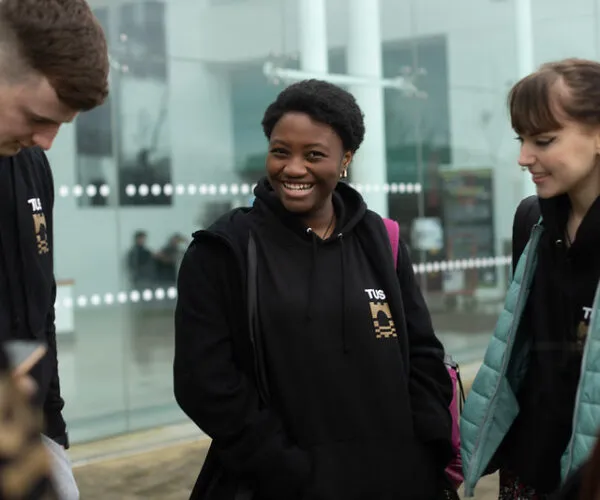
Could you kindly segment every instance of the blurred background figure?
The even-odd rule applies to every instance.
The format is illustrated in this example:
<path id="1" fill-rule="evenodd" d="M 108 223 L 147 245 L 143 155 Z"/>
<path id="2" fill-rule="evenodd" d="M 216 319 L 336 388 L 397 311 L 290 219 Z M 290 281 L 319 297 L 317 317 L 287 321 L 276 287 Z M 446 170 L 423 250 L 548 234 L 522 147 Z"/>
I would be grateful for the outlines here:
<path id="1" fill-rule="evenodd" d="M 143 288 L 153 285 L 156 277 L 156 265 L 153 253 L 147 247 L 147 232 L 139 229 L 134 235 L 134 239 L 133 244 L 127 255 L 127 265 L 131 284 L 134 289 Z"/>
<path id="2" fill-rule="evenodd" d="M 171 286 L 175 284 L 179 267 L 184 251 L 183 246 L 187 241 L 181 234 L 177 233 L 170 237 L 167 243 L 155 256 L 157 282 L 162 286 Z"/>

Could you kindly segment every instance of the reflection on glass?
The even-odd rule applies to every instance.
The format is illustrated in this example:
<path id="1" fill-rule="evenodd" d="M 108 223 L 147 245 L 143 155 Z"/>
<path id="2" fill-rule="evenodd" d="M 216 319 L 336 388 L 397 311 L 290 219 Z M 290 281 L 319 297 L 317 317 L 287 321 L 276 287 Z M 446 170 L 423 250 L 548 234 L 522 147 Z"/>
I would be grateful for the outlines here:
<path id="1" fill-rule="evenodd" d="M 171 384 L 172 316 L 176 298 L 175 276 L 180 255 L 194 231 L 205 228 L 230 208 L 252 204 L 252 186 L 264 172 L 265 140 L 260 123 L 263 111 L 287 83 L 265 72 L 265 62 L 286 70 L 301 70 L 299 0 L 225 1 L 174 0 L 167 2 L 101 2 L 95 10 L 109 37 L 112 66 L 110 99 L 100 108 L 80 116 L 74 126 L 64 128 L 49 154 L 56 182 L 55 220 L 56 270 L 60 283 L 56 309 L 60 326 L 61 360 L 69 420 L 75 441 L 184 419 L 173 401 Z M 517 60 L 507 56 L 515 40 L 514 3 L 469 1 L 459 5 L 432 0 L 380 0 L 381 60 L 384 80 L 403 78 L 417 89 L 411 93 L 383 85 L 384 158 L 363 150 L 362 174 L 351 180 L 365 196 L 386 200 L 390 215 L 399 221 L 438 332 L 452 355 L 460 361 L 477 361 L 497 319 L 508 276 L 512 215 L 524 188 L 505 107 L 506 90 L 518 75 Z M 358 91 L 367 71 L 355 66 L 356 37 L 364 41 L 365 33 L 352 28 L 347 2 L 326 1 L 327 25 L 326 46 L 328 73 L 349 77 L 344 86 Z M 562 45 L 543 31 L 546 21 L 534 21 L 536 50 L 546 59 L 561 55 Z M 595 33 L 594 14 L 577 1 L 578 18 L 560 19 L 561 26 L 578 26 L 577 33 Z M 594 42 L 568 39 L 570 54 L 590 55 Z M 372 176 L 385 165 L 383 180 Z M 559 5 L 552 1 L 547 8 L 556 13 Z"/>

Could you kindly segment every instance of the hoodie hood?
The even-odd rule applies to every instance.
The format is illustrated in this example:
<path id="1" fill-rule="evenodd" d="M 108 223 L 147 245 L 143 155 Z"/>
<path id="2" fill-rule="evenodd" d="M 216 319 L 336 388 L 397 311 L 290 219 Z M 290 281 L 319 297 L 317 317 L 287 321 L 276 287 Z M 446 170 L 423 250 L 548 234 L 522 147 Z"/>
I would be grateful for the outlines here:
<path id="1" fill-rule="evenodd" d="M 334 237 L 339 237 L 352 231 L 364 216 L 367 210 L 366 205 L 361 195 L 347 184 L 339 182 L 332 195 L 332 199 L 337 220 L 335 229 L 333 233 Z M 313 231 L 303 223 L 300 216 L 287 210 L 277 196 L 266 177 L 259 181 L 254 191 L 256 198 L 254 206 L 258 211 L 263 211 L 279 219 L 285 227 L 300 235 L 310 235 Z"/>
<path id="2" fill-rule="evenodd" d="M 345 237 L 352 231 L 365 215 L 367 210 L 365 202 L 359 193 L 346 184 L 338 183 L 332 195 L 332 200 L 336 216 L 336 226 L 330 237 L 324 240 L 318 237 L 314 231 L 303 223 L 301 217 L 287 210 L 277 196 L 267 179 L 263 177 L 255 189 L 256 200 L 254 206 L 257 211 L 264 214 L 267 222 L 277 235 L 277 239 L 285 244 L 297 244 L 303 242 L 311 244 L 311 253 L 308 274 L 308 287 L 306 287 L 306 308 L 304 318 L 304 326 L 308 328 L 315 317 L 315 301 L 318 291 L 319 283 L 322 278 L 319 274 L 319 259 L 321 251 L 331 251 L 331 248 L 326 249 L 322 247 L 338 244 L 339 259 L 341 267 L 341 276 L 339 293 L 341 297 L 341 310 L 335 316 L 339 317 L 341 322 L 340 328 L 342 344 L 344 352 L 348 352 L 350 348 L 348 317 L 349 317 L 346 278 L 348 257 L 344 241 Z M 290 232 L 294 234 L 300 241 L 289 240 Z"/>

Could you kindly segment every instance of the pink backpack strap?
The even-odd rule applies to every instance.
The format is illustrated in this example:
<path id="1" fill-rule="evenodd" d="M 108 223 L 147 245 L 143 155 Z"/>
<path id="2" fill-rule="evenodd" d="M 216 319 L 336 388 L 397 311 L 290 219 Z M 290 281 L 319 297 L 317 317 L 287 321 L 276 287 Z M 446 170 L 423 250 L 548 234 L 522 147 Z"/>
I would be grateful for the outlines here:
<path id="1" fill-rule="evenodd" d="M 460 415 L 465 398 L 458 366 L 450 356 L 446 356 L 445 363 L 447 369 L 453 386 L 453 397 L 449 408 L 452 419 L 452 433 L 451 438 L 454 457 L 448 465 L 446 469 L 446 474 L 454 486 L 458 488 L 463 481 L 462 462 L 460 452 L 460 433 L 459 429 Z M 386 218 L 382 218 L 387 231 L 394 259 L 394 264 L 396 268 L 398 263 L 400 229 L 399 225 L 396 221 Z"/>
<path id="2" fill-rule="evenodd" d="M 394 260 L 394 266 L 397 267 L 399 249 L 399 245 L 400 229 L 399 225 L 396 221 L 386 218 L 382 218 L 387 231 L 389 240 L 391 245 L 392 252 Z"/>

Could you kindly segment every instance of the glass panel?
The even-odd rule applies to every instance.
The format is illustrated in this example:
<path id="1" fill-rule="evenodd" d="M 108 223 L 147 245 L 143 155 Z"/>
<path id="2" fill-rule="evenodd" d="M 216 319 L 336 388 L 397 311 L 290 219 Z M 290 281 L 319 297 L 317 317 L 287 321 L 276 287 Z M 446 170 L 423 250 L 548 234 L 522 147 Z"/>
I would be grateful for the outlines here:
<path id="1" fill-rule="evenodd" d="M 515 163 L 517 151 L 506 110 L 506 93 L 523 71 L 533 70 L 526 50 L 528 37 L 533 37 L 534 64 L 566 56 L 595 57 L 599 47 L 597 1 L 573 0 L 567 10 L 560 0 L 532 0 L 533 27 L 520 31 L 519 3 L 499 0 L 465 0 L 455 3 L 436 0 L 324 1 L 327 36 L 300 43 L 319 18 L 316 11 L 300 12 L 302 6 L 319 4 L 294 0 L 188 0 L 108 2 L 99 0 L 92 2 L 108 36 L 112 63 L 111 96 L 101 108 L 79 116 L 75 125 L 65 126 L 49 154 L 56 178 L 56 272 L 59 283 L 57 306 L 61 373 L 71 437 L 76 441 L 184 420 L 172 397 L 173 316 L 176 272 L 181 255 L 194 230 L 206 227 L 227 209 L 252 203 L 252 186 L 263 173 L 266 144 L 260 124 L 265 108 L 291 80 L 275 70 L 297 70 L 315 65 L 306 47 L 327 52 L 329 75 L 311 71 L 305 75 L 332 78 L 355 93 L 367 117 L 367 139 L 351 170 L 351 180 L 374 209 L 399 221 L 439 334 L 451 354 L 462 363 L 480 360 L 502 305 L 509 273 L 512 217 L 517 204 L 532 188 Z"/>
<path id="2" fill-rule="evenodd" d="M 251 201 L 251 187 L 263 170 L 265 142 L 260 123 L 265 108 L 284 86 L 265 76 L 264 63 L 282 54 L 298 67 L 293 51 L 285 51 L 288 23 L 296 20 L 283 14 L 291 7 L 284 2 L 219 2 L 176 0 L 169 2 L 148 1 L 97 3 L 96 13 L 108 35 L 112 69 L 110 98 L 102 107 L 79 117 L 74 125 L 64 127 L 49 155 L 56 177 L 56 272 L 59 284 L 57 303 L 61 375 L 71 439 L 75 442 L 185 420 L 173 399 L 172 375 L 175 280 L 180 260 L 193 231 L 207 226 L 225 211 Z"/>
<path id="3" fill-rule="evenodd" d="M 401 222 L 404 236 L 409 245 L 437 332 L 450 354 L 461 363 L 480 360 L 502 306 L 509 260 L 507 253 L 513 211 L 520 199 L 519 179 L 514 156 L 516 149 L 511 141 L 511 132 L 505 109 L 506 93 L 518 70 L 516 59 L 503 56 L 515 42 L 514 4 L 509 2 L 484 2 L 470 1 L 449 5 L 433 0 L 396 3 L 382 1 L 383 50 L 384 70 L 389 78 L 399 73 L 411 75 L 418 90 L 416 95 L 405 96 L 393 91 L 386 91 L 386 123 L 388 174 L 391 182 L 418 183 L 422 189 L 413 195 L 390 195 L 390 215 Z M 408 20 L 400 29 L 391 22 L 401 16 Z"/>

